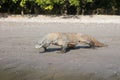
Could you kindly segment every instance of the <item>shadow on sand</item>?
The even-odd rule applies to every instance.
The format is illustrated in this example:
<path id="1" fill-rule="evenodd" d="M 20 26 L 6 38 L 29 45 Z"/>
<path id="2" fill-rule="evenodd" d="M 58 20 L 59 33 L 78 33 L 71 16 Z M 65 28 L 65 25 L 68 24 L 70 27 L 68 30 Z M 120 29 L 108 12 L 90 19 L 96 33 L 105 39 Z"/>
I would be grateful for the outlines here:
<path id="1" fill-rule="evenodd" d="M 88 46 L 77 46 L 74 48 L 67 48 L 67 52 L 69 52 L 71 50 L 75 50 L 83 48 L 84 49 L 90 49 L 92 47 Z M 62 49 L 60 48 L 48 48 L 46 52 L 51 52 L 60 51 Z M 44 53 L 44 52 L 43 51 L 43 53 Z"/>

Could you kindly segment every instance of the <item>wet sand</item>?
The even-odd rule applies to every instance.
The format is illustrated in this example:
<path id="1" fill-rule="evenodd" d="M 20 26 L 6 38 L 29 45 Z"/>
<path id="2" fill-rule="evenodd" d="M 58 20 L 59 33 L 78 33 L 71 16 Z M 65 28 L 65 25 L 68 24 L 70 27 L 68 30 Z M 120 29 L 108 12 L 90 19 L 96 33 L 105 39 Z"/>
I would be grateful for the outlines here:
<path id="1" fill-rule="evenodd" d="M 120 47 L 120 24 L 116 23 L 49 23 L 29 22 L 12 22 L 6 21 L 4 22 L 0 22 L 0 80 L 119 80 L 120 78 L 120 51 L 119 53 Z M 35 44 L 46 34 L 50 33 L 51 32 L 73 32 L 89 34 L 93 36 L 100 41 L 108 45 L 108 47 L 97 48 L 95 49 L 84 48 L 84 47 L 80 45 L 75 49 L 70 50 L 70 51 L 65 54 L 58 54 L 57 52 L 60 48 L 57 46 L 50 46 L 47 53 L 39 53 L 39 51 L 34 48 Z"/>

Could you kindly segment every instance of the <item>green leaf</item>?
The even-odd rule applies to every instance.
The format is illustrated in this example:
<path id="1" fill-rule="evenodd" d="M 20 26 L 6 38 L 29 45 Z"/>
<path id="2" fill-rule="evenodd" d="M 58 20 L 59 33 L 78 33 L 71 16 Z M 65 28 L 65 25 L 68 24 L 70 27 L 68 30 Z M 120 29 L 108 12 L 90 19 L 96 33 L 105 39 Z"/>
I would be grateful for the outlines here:
<path id="1" fill-rule="evenodd" d="M 78 0 L 69 0 L 70 5 L 73 6 L 79 6 L 80 1 Z"/>
<path id="2" fill-rule="evenodd" d="M 53 6 L 51 5 L 47 6 L 46 5 L 45 10 L 52 10 L 53 8 Z"/>
<path id="3" fill-rule="evenodd" d="M 22 7 L 24 7 L 26 3 L 26 0 L 21 0 L 20 5 Z"/>
<path id="4" fill-rule="evenodd" d="M 14 3 L 15 3 L 19 0 L 12 0 L 13 2 Z"/>
<path id="5" fill-rule="evenodd" d="M 93 2 L 93 0 L 87 0 L 87 2 Z"/>

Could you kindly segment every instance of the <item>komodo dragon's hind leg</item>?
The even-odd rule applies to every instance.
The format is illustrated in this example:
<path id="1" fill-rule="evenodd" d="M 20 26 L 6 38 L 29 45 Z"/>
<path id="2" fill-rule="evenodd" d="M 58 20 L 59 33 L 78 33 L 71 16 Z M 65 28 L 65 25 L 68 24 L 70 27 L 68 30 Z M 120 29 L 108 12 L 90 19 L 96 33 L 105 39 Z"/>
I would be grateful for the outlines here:
<path id="1" fill-rule="evenodd" d="M 62 44 L 61 49 L 58 53 L 66 53 L 67 51 L 67 44 L 64 45 L 63 46 Z"/>

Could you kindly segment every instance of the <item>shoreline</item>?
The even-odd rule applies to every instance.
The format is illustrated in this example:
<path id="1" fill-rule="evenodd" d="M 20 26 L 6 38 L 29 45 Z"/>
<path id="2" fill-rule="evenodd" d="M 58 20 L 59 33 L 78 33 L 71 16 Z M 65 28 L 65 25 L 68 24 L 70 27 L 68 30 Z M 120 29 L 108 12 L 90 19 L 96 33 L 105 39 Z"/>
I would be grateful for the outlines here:
<path id="1" fill-rule="evenodd" d="M 61 16 L 47 15 L 49 16 L 43 15 L 36 15 L 38 16 L 32 15 L 23 15 L 25 16 L 17 15 L 8 15 L 5 17 L 0 17 L 0 22 L 32 22 L 47 23 L 120 23 L 120 16 L 118 16 L 112 15 L 114 16 L 108 15 L 90 15 L 82 16 L 84 15 L 76 16 L 71 15 L 65 16 Z"/>

